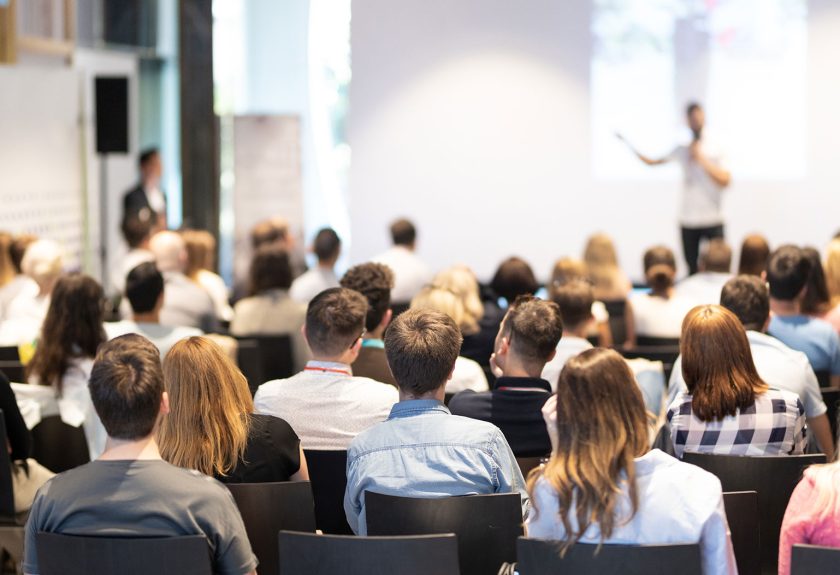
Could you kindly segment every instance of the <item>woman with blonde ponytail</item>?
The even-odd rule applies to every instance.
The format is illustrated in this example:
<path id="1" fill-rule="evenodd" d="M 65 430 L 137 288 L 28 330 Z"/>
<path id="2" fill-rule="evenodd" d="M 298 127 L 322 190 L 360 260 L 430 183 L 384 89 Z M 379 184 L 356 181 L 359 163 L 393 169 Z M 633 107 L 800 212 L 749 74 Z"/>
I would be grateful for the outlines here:
<path id="1" fill-rule="evenodd" d="M 704 575 L 729 575 L 737 572 L 723 506 L 721 484 L 716 477 L 694 466 L 683 463 L 657 450 L 649 450 L 645 408 L 641 393 L 627 364 L 616 351 L 592 348 L 569 360 L 560 375 L 556 393 L 543 409 L 554 447 L 552 457 L 546 465 L 533 471 L 527 481 L 533 507 L 527 523 L 528 537 L 557 540 L 562 555 L 575 543 L 670 544 L 700 544 Z"/>

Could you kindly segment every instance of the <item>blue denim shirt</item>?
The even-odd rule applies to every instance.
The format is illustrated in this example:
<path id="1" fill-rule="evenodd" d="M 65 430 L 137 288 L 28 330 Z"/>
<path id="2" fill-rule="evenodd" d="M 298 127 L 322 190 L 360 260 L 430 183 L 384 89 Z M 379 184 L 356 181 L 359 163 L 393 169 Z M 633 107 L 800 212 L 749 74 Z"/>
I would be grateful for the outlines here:
<path id="1" fill-rule="evenodd" d="M 501 431 L 490 423 L 452 415 L 446 406 L 435 400 L 406 400 L 394 405 L 387 421 L 378 424 L 357 436 L 348 447 L 347 478 L 344 506 L 349 525 L 359 535 L 366 535 L 366 524 L 364 494 L 366 490 L 391 495 L 410 497 L 437 497 L 516 492 L 521 493 L 524 516 L 529 505 L 524 480 L 513 453 Z"/>

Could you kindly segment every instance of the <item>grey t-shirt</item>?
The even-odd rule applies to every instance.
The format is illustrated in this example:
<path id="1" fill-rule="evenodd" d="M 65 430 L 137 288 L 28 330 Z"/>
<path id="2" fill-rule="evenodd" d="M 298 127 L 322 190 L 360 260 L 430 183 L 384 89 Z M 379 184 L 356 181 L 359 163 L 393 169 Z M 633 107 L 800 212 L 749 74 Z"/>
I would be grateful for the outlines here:
<path id="1" fill-rule="evenodd" d="M 38 491 L 26 525 L 23 569 L 26 574 L 39 575 L 35 536 L 39 531 L 72 535 L 150 537 L 204 535 L 208 540 L 213 558 L 214 572 L 225 575 L 241 575 L 255 570 L 257 561 L 251 549 L 241 517 L 230 493 L 220 482 L 194 471 L 180 468 L 160 460 L 98 460 L 53 477 Z"/>

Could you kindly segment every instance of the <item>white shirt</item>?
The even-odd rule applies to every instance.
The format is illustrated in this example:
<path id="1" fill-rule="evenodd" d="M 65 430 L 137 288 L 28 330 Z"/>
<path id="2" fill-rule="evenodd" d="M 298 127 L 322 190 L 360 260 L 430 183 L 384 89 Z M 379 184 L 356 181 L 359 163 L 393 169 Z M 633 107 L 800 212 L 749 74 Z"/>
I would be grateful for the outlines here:
<path id="1" fill-rule="evenodd" d="M 327 289 L 339 286 L 339 281 L 333 269 L 324 268 L 319 265 L 307 271 L 294 280 L 289 291 L 291 298 L 297 301 L 308 304 L 312 299 L 321 292 Z"/>
<path id="2" fill-rule="evenodd" d="M 636 335 L 665 338 L 677 338 L 681 336 L 682 323 L 686 314 L 696 305 L 694 301 L 675 294 L 668 299 L 644 293 L 631 296 Z"/>
<path id="3" fill-rule="evenodd" d="M 146 197 L 152 210 L 157 214 L 164 215 L 166 204 L 165 196 L 156 184 L 145 188 Z"/>
<path id="4" fill-rule="evenodd" d="M 724 188 L 714 181 L 704 168 L 691 157 L 690 146 L 682 145 L 677 147 L 666 157 L 670 161 L 678 161 L 683 169 L 683 189 L 680 212 L 680 225 L 691 228 L 718 226 L 723 222 L 721 207 L 722 192 Z M 725 168 L 726 160 L 723 151 L 704 136 L 701 142 L 701 152 L 713 163 Z"/>
<path id="5" fill-rule="evenodd" d="M 746 332 L 758 375 L 771 387 L 795 393 L 803 404 L 806 418 L 814 418 L 828 412 L 822 397 L 816 376 L 805 354 L 790 348 L 774 337 L 752 330 Z M 681 357 L 678 357 L 674 365 L 668 388 L 668 404 L 672 404 L 679 394 L 688 392 L 681 368 Z"/>
<path id="6" fill-rule="evenodd" d="M 346 450 L 353 438 L 361 432 L 388 418 L 391 408 L 400 399 L 395 387 L 366 378 L 353 376 L 350 366 L 336 363 L 309 361 L 305 370 L 289 378 L 266 382 L 258 388 L 254 398 L 255 412 L 285 419 L 296 432 L 304 449 L 321 450 Z"/>
<path id="7" fill-rule="evenodd" d="M 158 348 L 162 361 L 173 345 L 182 339 L 190 337 L 204 335 L 200 329 L 191 327 L 175 327 L 152 323 L 140 323 L 130 320 L 123 320 L 116 322 L 108 322 L 104 324 L 105 330 L 109 340 L 122 335 L 131 334 L 138 334 L 150 340 Z"/>
<path id="8" fill-rule="evenodd" d="M 417 257 L 413 251 L 403 246 L 396 245 L 373 259 L 374 262 L 385 264 L 393 271 L 395 284 L 391 292 L 391 300 L 395 303 L 407 303 L 426 285 L 432 281 L 432 273 L 429 267 Z"/>
<path id="9" fill-rule="evenodd" d="M 127 276 L 134 268 L 143 263 L 155 261 L 154 255 L 148 250 L 140 248 L 135 248 L 128 251 L 117 266 L 117 268 L 111 279 L 114 290 L 121 294 L 124 294 L 126 285 Z"/>
<path id="10" fill-rule="evenodd" d="M 8 307 L 14 299 L 21 295 L 33 298 L 37 296 L 40 290 L 36 282 L 27 276 L 21 274 L 16 276 L 0 288 L 0 319 L 5 319 L 7 313 Z"/>
<path id="11" fill-rule="evenodd" d="M 552 391 L 556 391 L 559 375 L 568 360 L 576 356 L 582 352 L 593 348 L 592 344 L 586 339 L 569 335 L 564 335 L 560 340 L 556 348 L 554 358 L 546 364 L 542 372 L 541 377 L 551 385 Z"/>
<path id="12" fill-rule="evenodd" d="M 694 301 L 697 305 L 706 304 L 719 304 L 722 288 L 733 276 L 728 273 L 714 272 L 699 272 L 684 279 L 677 284 L 675 288 L 675 294 Z"/>
<path id="13" fill-rule="evenodd" d="M 457 393 L 468 389 L 473 391 L 480 392 L 489 390 L 489 385 L 485 374 L 481 366 L 475 361 L 465 357 L 459 356 L 456 360 L 452 377 L 447 383 L 445 389 L 445 393 Z"/>
<path id="14" fill-rule="evenodd" d="M 198 271 L 196 280 L 200 286 L 204 288 L 213 300 L 217 316 L 222 320 L 227 321 L 231 321 L 233 317 L 233 309 L 229 303 L 229 290 L 222 277 L 211 271 L 202 269 Z"/>
<path id="15" fill-rule="evenodd" d="M 653 544 L 700 544 L 702 571 L 704 575 L 735 575 L 737 570 L 723 504 L 721 483 L 715 476 L 697 467 L 680 461 L 656 449 L 635 460 L 638 506 L 636 514 L 628 521 L 616 521 L 612 535 L 603 543 L 636 545 Z M 545 479 L 539 478 L 534 490 L 532 503 L 540 511 L 530 515 L 526 522 L 528 537 L 543 539 L 562 539 L 565 533 L 559 514 L 559 504 L 555 490 Z M 592 525 L 579 540 L 583 543 L 600 543 L 600 533 L 597 525 Z M 620 518 L 627 518 L 631 509 L 626 492 L 616 508 Z M 577 528 L 576 513 L 569 513 L 569 520 L 573 528 Z"/>

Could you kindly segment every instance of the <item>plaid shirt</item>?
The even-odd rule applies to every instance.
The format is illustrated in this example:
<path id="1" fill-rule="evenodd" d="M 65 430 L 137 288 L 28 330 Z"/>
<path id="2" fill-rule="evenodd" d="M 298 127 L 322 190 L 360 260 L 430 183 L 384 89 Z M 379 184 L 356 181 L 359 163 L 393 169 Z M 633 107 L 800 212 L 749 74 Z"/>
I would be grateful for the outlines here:
<path id="1" fill-rule="evenodd" d="M 752 456 L 802 454 L 806 443 L 806 434 L 804 408 L 797 394 L 772 388 L 756 397 L 754 404 L 733 416 L 729 416 L 717 421 L 701 421 L 692 413 L 692 396 L 682 392 L 669 407 L 667 417 L 671 427 L 671 436 L 677 457 L 681 458 L 684 451 L 700 453 Z"/>

